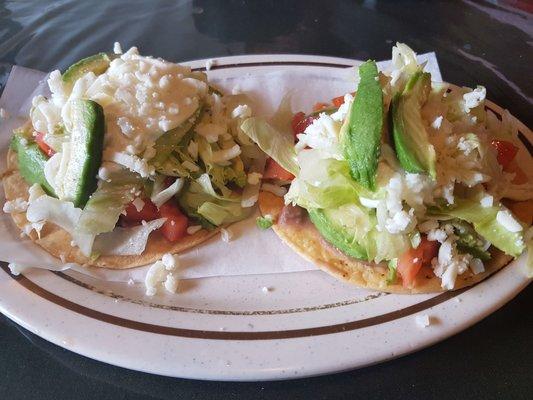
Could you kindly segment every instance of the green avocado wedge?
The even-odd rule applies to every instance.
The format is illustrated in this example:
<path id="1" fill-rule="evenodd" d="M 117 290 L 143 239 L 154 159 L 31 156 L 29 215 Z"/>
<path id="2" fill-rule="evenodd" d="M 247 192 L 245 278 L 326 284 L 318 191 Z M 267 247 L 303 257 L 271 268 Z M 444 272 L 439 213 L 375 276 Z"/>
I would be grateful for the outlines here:
<path id="1" fill-rule="evenodd" d="M 352 178 L 368 189 L 375 190 L 376 184 L 376 175 L 379 156 L 384 116 L 383 115 L 383 96 L 376 63 L 372 61 L 367 61 L 359 67 L 360 82 L 358 87 L 357 94 L 342 128 L 341 141 L 345 157 L 349 164 Z"/>
<path id="2" fill-rule="evenodd" d="M 401 165 L 407 172 L 414 173 L 428 173 L 434 180 L 436 177 L 436 154 L 434 149 L 429 141 L 428 134 L 421 115 L 421 109 L 423 105 L 427 100 L 431 89 L 431 74 L 422 72 L 420 69 L 409 79 L 403 92 L 396 95 L 392 102 L 392 134 L 396 153 Z"/>
<path id="3" fill-rule="evenodd" d="M 38 184 L 50 195 L 55 197 L 56 195 L 53 189 L 46 179 L 44 173 L 44 166 L 48 158 L 34 141 L 29 137 L 25 137 L 24 132 L 15 132 L 11 139 L 10 148 L 17 153 L 18 166 L 20 174 L 28 184 Z"/>
<path id="4" fill-rule="evenodd" d="M 105 72 L 108 68 L 110 63 L 114 57 L 106 53 L 99 53 L 92 56 L 83 59 L 70 66 L 62 75 L 62 79 L 64 83 L 68 85 L 73 86 L 77 79 L 89 72 L 93 72 L 95 75 L 99 75 Z"/>
<path id="5" fill-rule="evenodd" d="M 318 230 L 323 238 L 345 254 L 352 257 L 363 260 L 368 260 L 368 254 L 366 249 L 357 242 L 357 234 L 350 229 L 350 227 L 346 226 L 342 223 L 343 221 L 336 217 L 336 213 L 326 209 L 308 209 L 309 216 L 312 222 Z"/>
<path id="6" fill-rule="evenodd" d="M 63 198 L 73 202 L 76 207 L 83 208 L 91 195 L 96 190 L 97 184 L 97 178 L 98 170 L 101 164 L 105 129 L 104 113 L 102 107 L 94 101 L 82 99 L 75 99 L 70 102 L 70 119 L 72 122 L 70 148 L 70 153 L 62 187 L 63 189 Z"/>

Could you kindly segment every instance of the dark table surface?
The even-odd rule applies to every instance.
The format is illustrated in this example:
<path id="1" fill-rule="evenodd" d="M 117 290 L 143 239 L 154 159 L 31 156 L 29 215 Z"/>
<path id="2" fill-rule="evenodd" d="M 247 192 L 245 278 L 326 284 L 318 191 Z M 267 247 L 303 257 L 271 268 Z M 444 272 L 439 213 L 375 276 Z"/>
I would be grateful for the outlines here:
<path id="1" fill-rule="evenodd" d="M 419 52 L 436 51 L 444 79 L 460 85 L 475 86 L 478 82 L 486 86 L 489 98 L 508 109 L 528 126 L 532 125 L 533 84 L 531 67 L 533 60 L 533 3 L 527 0 L 478 2 L 357 1 L 247 1 L 243 0 L 145 1 L 0 1 L 0 91 L 4 85 L 12 65 L 16 64 L 45 71 L 57 68 L 63 69 L 78 59 L 100 51 L 110 51 L 114 41 L 120 41 L 124 48 L 135 44 L 142 52 L 177 61 L 241 54 L 280 53 L 318 54 L 363 59 L 389 59 L 393 41 L 403 41 Z M 234 383 L 206 382 L 159 377 L 114 367 L 76 355 L 47 342 L 0 316 L 0 399 L 94 399 L 181 398 L 186 399 L 251 398 L 379 398 L 446 399 L 465 398 L 504 399 L 533 398 L 533 314 L 530 308 L 533 303 L 533 289 L 529 287 L 506 306 L 470 329 L 430 348 L 397 360 L 351 372 L 294 381 L 258 383 Z"/>

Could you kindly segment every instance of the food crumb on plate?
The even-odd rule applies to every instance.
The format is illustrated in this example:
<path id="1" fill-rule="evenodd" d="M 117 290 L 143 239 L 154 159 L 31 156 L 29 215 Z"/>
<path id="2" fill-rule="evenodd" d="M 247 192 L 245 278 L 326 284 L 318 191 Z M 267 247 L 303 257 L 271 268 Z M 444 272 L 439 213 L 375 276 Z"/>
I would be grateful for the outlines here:
<path id="1" fill-rule="evenodd" d="M 221 232 L 221 240 L 227 243 L 232 239 L 233 235 L 232 231 L 231 231 L 228 229 L 222 228 L 220 232 Z"/>
<path id="2" fill-rule="evenodd" d="M 265 287 L 261 287 L 263 288 L 261 289 L 263 293 L 267 293 L 272 291 L 273 289 L 271 287 L 263 286 Z"/>
<path id="3" fill-rule="evenodd" d="M 213 66 L 216 65 L 216 60 L 212 59 L 210 59 L 206 61 L 205 66 L 206 70 L 209 71 L 210 71 Z"/>
<path id="4" fill-rule="evenodd" d="M 154 296 L 157 292 L 158 288 L 162 286 L 170 293 L 176 293 L 179 285 L 179 280 L 175 272 L 179 266 L 178 256 L 166 253 L 162 256 L 161 260 L 156 261 L 149 269 L 145 277 L 146 296 Z"/>
<path id="5" fill-rule="evenodd" d="M 415 320 L 417 324 L 420 328 L 424 328 L 428 327 L 431 323 L 430 317 L 426 314 L 415 315 Z"/>

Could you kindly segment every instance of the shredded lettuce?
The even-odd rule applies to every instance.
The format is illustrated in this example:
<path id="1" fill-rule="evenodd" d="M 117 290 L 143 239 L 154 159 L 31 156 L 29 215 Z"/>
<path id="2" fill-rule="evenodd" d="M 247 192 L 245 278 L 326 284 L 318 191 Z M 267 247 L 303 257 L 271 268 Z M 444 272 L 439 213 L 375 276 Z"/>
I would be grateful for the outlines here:
<path id="1" fill-rule="evenodd" d="M 138 226 L 126 228 L 117 227 L 113 231 L 98 235 L 94 243 L 93 251 L 101 255 L 118 255 L 122 256 L 131 255 L 141 255 L 145 249 L 150 233 L 161 227 L 167 218 L 160 218 Z"/>
<path id="2" fill-rule="evenodd" d="M 288 193 L 285 198 L 287 202 L 293 202 L 305 208 L 318 208 L 327 209 L 337 207 L 349 203 L 359 203 L 359 197 L 370 198 L 375 198 L 380 196 L 381 192 L 372 192 L 366 189 L 351 178 L 349 166 L 347 162 L 343 160 L 338 160 L 331 158 L 323 158 L 323 153 L 319 150 L 303 150 L 298 155 L 298 162 L 301 168 L 300 174 L 293 182 Z"/>
<path id="3" fill-rule="evenodd" d="M 74 243 L 78 246 L 84 255 L 90 256 L 94 240 L 95 234 L 79 232 L 77 229 L 82 212 L 80 208 L 75 208 L 73 203 L 57 199 L 46 195 L 42 195 L 34 201 L 30 203 L 26 212 L 26 216 L 29 222 L 38 223 L 36 222 L 47 221 L 55 224 L 62 228 L 70 234 Z"/>
<path id="4" fill-rule="evenodd" d="M 117 168 L 110 171 L 109 181 L 100 181 L 99 187 L 92 195 L 81 213 L 77 230 L 81 233 L 98 234 L 112 231 L 125 207 L 129 203 L 135 198 L 135 193 L 141 189 L 142 181 L 138 175 L 124 168 Z"/>
<path id="5" fill-rule="evenodd" d="M 160 188 L 158 185 L 157 188 L 154 184 L 154 189 L 160 189 L 152 191 L 151 200 L 158 208 L 174 196 L 183 188 L 184 184 L 184 179 L 178 178 L 174 183 L 166 188 Z"/>
<path id="6" fill-rule="evenodd" d="M 440 211 L 441 215 L 454 217 L 463 220 L 472 224 L 476 232 L 495 246 L 506 253 L 515 257 L 519 256 L 525 248 L 523 232 L 512 232 L 508 230 L 497 221 L 496 217 L 498 212 L 504 210 L 502 206 L 482 207 L 479 201 L 472 199 L 456 199 L 455 205 L 441 208 Z"/>
<path id="7" fill-rule="evenodd" d="M 278 163 L 282 167 L 297 177 L 299 169 L 296 159 L 296 153 L 294 147 L 294 142 L 292 136 L 280 132 L 264 120 L 256 117 L 252 117 L 243 121 L 241 128 L 251 140 L 255 142 L 261 149 Z"/>
<path id="8" fill-rule="evenodd" d="M 393 259 L 388 262 L 388 271 L 387 278 L 386 280 L 389 285 L 396 283 L 397 279 L 397 259 Z"/>

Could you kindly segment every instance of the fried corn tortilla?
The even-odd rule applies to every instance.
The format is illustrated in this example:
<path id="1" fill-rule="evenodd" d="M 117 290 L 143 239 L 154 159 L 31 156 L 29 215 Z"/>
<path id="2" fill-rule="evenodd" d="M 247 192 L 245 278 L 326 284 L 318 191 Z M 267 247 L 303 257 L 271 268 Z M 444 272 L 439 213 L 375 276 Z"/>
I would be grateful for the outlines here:
<path id="1" fill-rule="evenodd" d="M 306 215 L 301 218 L 290 219 L 280 218 L 284 205 L 284 199 L 268 192 L 261 192 L 259 196 L 259 206 L 262 215 L 271 215 L 274 222 L 273 228 L 277 235 L 290 247 L 302 257 L 314 263 L 321 269 L 337 278 L 363 288 L 393 293 L 410 294 L 440 292 L 445 291 L 441 286 L 441 280 L 435 276 L 430 267 L 426 267 L 417 275 L 416 282 L 413 288 L 404 288 L 400 282 L 393 284 L 387 284 L 388 268 L 386 264 L 376 264 L 355 259 L 347 256 L 326 241 L 320 234 Z M 496 249 L 491 248 L 492 259 L 485 263 L 485 272 L 475 275 L 469 270 L 457 277 L 454 290 L 469 286 L 481 281 L 506 265 L 511 261 L 512 257 L 507 255 Z"/>
<path id="2" fill-rule="evenodd" d="M 40 246 L 49 253 L 65 262 L 70 262 L 84 265 L 114 269 L 124 269 L 131 268 L 152 263 L 161 258 L 166 253 L 180 253 L 205 241 L 217 233 L 218 229 L 210 231 L 203 229 L 175 243 L 169 242 L 157 231 L 151 233 L 144 252 L 140 255 L 124 256 L 101 256 L 95 260 L 91 260 L 82 254 L 77 247 L 71 246 L 71 237 L 69 233 L 54 224 L 47 222 L 44 226 L 39 237 L 35 231 L 31 232 L 29 236 L 31 240 Z M 8 170 L 3 178 L 3 183 L 6 200 L 12 200 L 19 198 L 28 199 L 28 192 L 29 186 L 20 174 L 18 170 L 16 153 L 9 149 L 7 158 Z M 11 215 L 15 223 L 21 230 L 28 223 L 25 213 L 12 213 Z"/>

